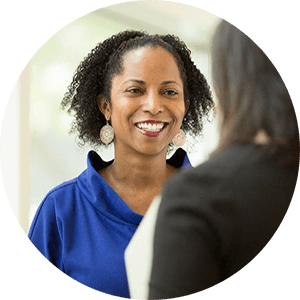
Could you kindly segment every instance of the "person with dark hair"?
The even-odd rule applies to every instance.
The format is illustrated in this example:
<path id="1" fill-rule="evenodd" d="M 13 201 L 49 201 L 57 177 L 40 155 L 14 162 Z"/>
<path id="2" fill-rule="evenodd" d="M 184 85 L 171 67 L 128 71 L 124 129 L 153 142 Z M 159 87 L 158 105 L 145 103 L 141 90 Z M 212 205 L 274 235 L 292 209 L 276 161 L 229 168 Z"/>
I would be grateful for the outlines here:
<path id="1" fill-rule="evenodd" d="M 288 92 L 279 74 L 269 59 L 255 43 L 237 28 L 223 20 L 215 32 L 212 45 L 213 85 L 217 95 L 220 120 L 220 139 L 218 147 L 206 162 L 193 169 L 175 175 L 165 184 L 156 213 L 156 220 L 146 223 L 150 208 L 126 252 L 126 263 L 132 254 L 138 257 L 134 243 L 144 231 L 153 229 L 153 241 L 149 247 L 153 247 L 153 259 L 149 279 L 143 281 L 149 283 L 148 299 L 167 299 L 189 295 L 211 287 L 223 281 L 237 272 L 249 263 L 266 245 L 275 233 L 286 213 L 294 192 L 299 168 L 299 134 L 295 112 Z"/>
<path id="2" fill-rule="evenodd" d="M 29 238 L 41 253 L 59 269 L 74 279 L 94 289 L 113 295 L 128 298 L 129 294 L 124 261 L 124 251 L 154 197 L 159 194 L 165 181 L 173 174 L 190 167 L 190 162 L 185 151 L 180 147 L 185 140 L 185 134 L 198 135 L 202 130 L 203 120 L 214 106 L 210 90 L 205 78 L 190 57 L 190 51 L 184 43 L 173 35 L 152 35 L 139 31 L 124 31 L 107 39 L 95 47 L 80 64 L 62 101 L 62 107 L 75 116 L 70 132 L 77 132 L 81 144 L 88 143 L 95 147 L 103 147 L 114 142 L 115 159 L 106 163 L 95 151 L 90 151 L 87 160 L 87 169 L 76 178 L 60 185 L 49 192 L 39 207 L 30 229 Z M 179 147 L 171 157 L 166 159 L 170 147 Z"/>

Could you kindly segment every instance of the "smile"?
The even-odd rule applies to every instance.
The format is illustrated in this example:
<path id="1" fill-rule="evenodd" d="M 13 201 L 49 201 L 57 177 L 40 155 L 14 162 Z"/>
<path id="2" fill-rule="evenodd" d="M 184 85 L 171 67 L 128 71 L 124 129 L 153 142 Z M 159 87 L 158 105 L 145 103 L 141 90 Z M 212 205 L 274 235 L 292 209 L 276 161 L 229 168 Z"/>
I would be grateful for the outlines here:
<path id="1" fill-rule="evenodd" d="M 150 137 L 154 137 L 158 136 L 160 132 L 164 129 L 167 124 L 168 123 L 160 122 L 155 122 L 151 121 L 153 122 L 144 122 L 136 123 L 135 125 L 139 130 L 141 133 L 145 135 Z"/>
<path id="2" fill-rule="evenodd" d="M 161 122 L 160 124 L 160 122 L 156 123 L 149 123 L 143 122 L 145 123 L 140 123 L 134 124 L 140 129 L 142 129 L 147 131 L 156 132 L 160 131 L 164 126 L 165 124 Z"/>

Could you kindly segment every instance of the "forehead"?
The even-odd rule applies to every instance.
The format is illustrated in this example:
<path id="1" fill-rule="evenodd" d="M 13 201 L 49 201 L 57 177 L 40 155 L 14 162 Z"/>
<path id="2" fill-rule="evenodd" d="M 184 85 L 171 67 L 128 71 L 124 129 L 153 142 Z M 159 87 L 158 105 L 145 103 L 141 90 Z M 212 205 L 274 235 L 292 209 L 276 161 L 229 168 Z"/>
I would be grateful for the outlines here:
<path id="1" fill-rule="evenodd" d="M 163 48 L 159 46 L 153 47 L 148 46 L 132 50 L 125 54 L 123 60 L 123 71 L 122 75 L 142 76 L 152 75 L 160 77 L 173 77 L 173 79 L 181 80 L 180 77 L 180 73 L 175 57 L 169 52 Z"/>

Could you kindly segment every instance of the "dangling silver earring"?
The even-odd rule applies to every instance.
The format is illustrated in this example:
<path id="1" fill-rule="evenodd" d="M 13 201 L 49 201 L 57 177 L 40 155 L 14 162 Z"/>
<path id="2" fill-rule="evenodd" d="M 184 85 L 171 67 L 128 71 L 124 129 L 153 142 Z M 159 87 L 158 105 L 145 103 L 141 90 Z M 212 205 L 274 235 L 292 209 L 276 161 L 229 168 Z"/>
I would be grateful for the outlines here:
<path id="1" fill-rule="evenodd" d="M 177 147 L 180 147 L 184 145 L 186 141 L 186 137 L 185 134 L 181 128 L 178 133 L 176 135 L 172 140 L 173 144 Z"/>
<path id="2" fill-rule="evenodd" d="M 103 143 L 107 145 L 112 142 L 112 141 L 114 138 L 114 131 L 113 127 L 109 125 L 108 121 L 107 120 L 107 124 L 101 128 L 100 133 L 100 139 Z"/>

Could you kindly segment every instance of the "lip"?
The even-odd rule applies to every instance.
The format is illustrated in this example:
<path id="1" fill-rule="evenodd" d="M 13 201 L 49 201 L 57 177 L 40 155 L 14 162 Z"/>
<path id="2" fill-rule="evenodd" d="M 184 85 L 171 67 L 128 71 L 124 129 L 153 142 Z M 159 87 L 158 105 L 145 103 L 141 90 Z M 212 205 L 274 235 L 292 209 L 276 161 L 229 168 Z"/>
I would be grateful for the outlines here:
<path id="1" fill-rule="evenodd" d="M 140 127 L 135 126 L 140 133 L 149 137 L 156 137 L 165 129 L 168 124 L 168 123 L 163 122 L 165 123 L 165 124 L 163 128 L 159 131 L 156 132 L 148 131 L 138 128 Z M 160 123 L 160 121 L 155 121 L 156 123 Z M 144 122 L 149 122 L 147 121 L 146 121 Z M 139 121 L 138 123 L 140 123 Z M 152 123 L 154 123 L 153 121 Z"/>
<path id="2" fill-rule="evenodd" d="M 135 122 L 135 124 L 140 123 L 161 123 L 168 124 L 168 122 L 160 120 L 145 120 L 141 121 Z"/>

